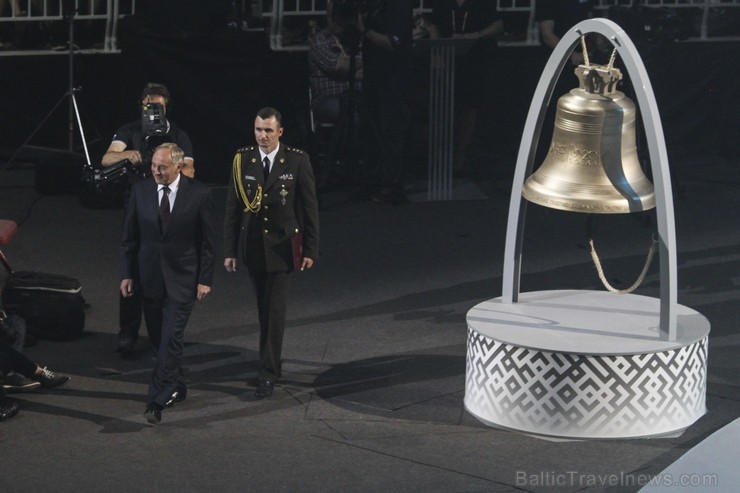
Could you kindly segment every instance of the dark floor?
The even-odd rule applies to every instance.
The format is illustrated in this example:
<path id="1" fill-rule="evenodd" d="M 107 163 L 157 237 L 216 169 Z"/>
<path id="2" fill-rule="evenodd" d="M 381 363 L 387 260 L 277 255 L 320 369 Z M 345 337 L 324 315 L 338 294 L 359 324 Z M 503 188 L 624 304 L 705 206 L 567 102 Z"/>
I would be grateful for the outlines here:
<path id="1" fill-rule="evenodd" d="M 477 303 L 499 296 L 509 189 L 506 177 L 479 164 L 475 180 L 463 183 L 473 200 L 414 202 L 401 206 L 378 205 L 337 191 L 322 211 L 322 253 L 315 269 L 294 276 L 284 352 L 285 374 L 273 398 L 257 401 L 246 382 L 254 375 L 258 331 L 249 283 L 244 271 L 230 275 L 219 269 L 210 298 L 197 305 L 187 329 L 186 368 L 191 391 L 186 402 L 164 412 L 161 425 L 149 427 L 141 416 L 152 361 L 143 338 L 136 358 L 123 360 L 115 352 L 117 325 L 117 245 L 122 211 L 83 209 L 74 195 L 38 195 L 34 187 L 34 166 L 18 165 L 0 172 L 0 217 L 20 223 L 18 235 L 3 250 L 15 268 L 78 276 L 89 304 L 84 338 L 70 342 L 39 341 L 26 355 L 72 377 L 62 389 L 17 395 L 23 410 L 0 426 L 1 487 L 3 491 L 106 492 L 158 491 L 361 492 L 638 491 L 637 475 L 655 476 L 707 437 L 740 416 L 738 369 L 740 274 L 740 163 L 721 158 L 672 163 L 679 179 L 674 190 L 679 254 L 679 302 L 702 313 L 711 321 L 706 414 L 677 438 L 569 441 L 538 438 L 484 426 L 463 409 L 467 311 Z M 522 290 L 569 288 L 601 289 L 585 245 L 584 221 L 580 215 L 529 207 L 524 252 Z M 598 218 L 602 258 L 614 281 L 629 285 L 641 269 L 655 221 L 627 216 Z M 659 278 L 654 267 L 640 290 L 655 294 Z M 547 477 L 566 478 L 562 483 L 549 483 Z M 222 204 L 223 188 L 213 187 Z M 598 478 L 618 478 L 612 486 Z"/>

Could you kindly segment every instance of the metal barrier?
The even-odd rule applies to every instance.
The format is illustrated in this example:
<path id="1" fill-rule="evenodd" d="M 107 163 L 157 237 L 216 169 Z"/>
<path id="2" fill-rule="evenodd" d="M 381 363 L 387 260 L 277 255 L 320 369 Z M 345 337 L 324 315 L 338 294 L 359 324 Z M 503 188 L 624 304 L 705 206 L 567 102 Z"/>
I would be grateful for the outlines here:
<path id="1" fill-rule="evenodd" d="M 105 32 L 104 37 L 101 41 L 103 52 L 115 52 L 119 51 L 117 44 L 118 21 L 123 17 L 135 14 L 136 0 L 6 0 L 10 8 L 5 12 L 0 12 L 0 25 L 28 23 L 34 22 L 41 23 L 49 23 L 59 21 L 68 21 L 71 15 L 73 21 L 105 21 Z M 0 51 L 0 55 L 27 54 L 36 54 L 40 52 L 59 53 L 61 51 L 34 47 L 26 49 Z M 74 49 L 79 52 L 92 51 L 100 51 L 100 49 Z"/>
<path id="2" fill-rule="evenodd" d="M 262 16 L 269 24 L 271 49 L 278 51 L 304 51 L 308 49 L 308 36 L 315 22 L 321 23 L 326 14 L 327 0 L 259 0 L 256 6 L 257 14 Z M 723 10 L 740 8 L 740 0 L 596 0 L 595 8 L 598 16 L 607 17 L 608 10 L 613 7 L 640 7 L 682 9 L 695 9 L 697 13 L 698 36 L 690 37 L 688 41 L 719 39 L 740 39 L 740 31 L 723 35 L 715 35 L 709 28 L 711 17 L 721 15 Z M 528 14 L 526 32 L 522 40 L 502 40 L 500 45 L 539 45 L 539 36 L 535 21 L 535 0 L 496 0 L 499 12 Z M 432 0 L 415 0 L 414 8 L 415 14 L 427 14 L 431 12 Z M 306 21 L 301 27 L 300 21 Z M 736 14 L 740 16 L 739 9 Z"/>
<path id="3" fill-rule="evenodd" d="M 106 22 L 105 36 L 102 40 L 103 51 L 118 51 L 117 40 L 119 18 L 135 14 L 136 0 L 6 0 L 6 12 L 0 12 L 0 25 L 33 22 L 51 22 L 65 19 L 65 11 L 73 10 L 75 21 L 94 20 Z M 263 22 L 264 28 L 269 32 L 271 48 L 276 51 L 308 51 L 308 39 L 312 31 L 324 24 L 328 0 L 241 0 L 243 12 L 250 3 L 252 14 Z M 710 28 L 712 21 L 723 17 L 730 8 L 736 18 L 740 16 L 740 0 L 596 0 L 596 12 L 601 17 L 607 17 L 608 10 L 613 7 L 635 7 L 668 8 L 676 11 L 694 9 L 696 13 L 696 30 L 698 34 L 688 40 L 740 39 L 740 32 L 714 34 Z M 496 0 L 499 11 L 505 14 L 518 14 L 526 17 L 525 32 L 515 38 L 503 38 L 500 45 L 539 45 L 539 35 L 535 21 L 535 0 Z M 413 4 L 415 13 L 422 15 L 432 11 L 432 0 L 415 0 Z M 12 52 L 0 50 L 0 55 L 44 51 L 34 48 Z"/>

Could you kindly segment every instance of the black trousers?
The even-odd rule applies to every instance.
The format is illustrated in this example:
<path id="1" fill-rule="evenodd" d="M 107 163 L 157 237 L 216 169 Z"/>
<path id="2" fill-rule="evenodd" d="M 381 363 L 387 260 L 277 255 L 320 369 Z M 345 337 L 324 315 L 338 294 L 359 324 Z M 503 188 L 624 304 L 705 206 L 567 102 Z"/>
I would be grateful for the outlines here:
<path id="1" fill-rule="evenodd" d="M 16 372 L 28 378 L 32 377 L 36 371 L 37 365 L 30 360 L 24 355 L 5 342 L 0 342 L 0 369 L 3 373 Z"/>
<path id="2" fill-rule="evenodd" d="M 149 387 L 147 403 L 164 406 L 174 391 L 186 388 L 182 365 L 184 349 L 184 332 L 194 304 L 194 300 L 186 303 L 178 303 L 166 297 L 162 299 L 155 299 L 143 298 L 144 312 L 149 338 L 157 357 Z"/>
<path id="3" fill-rule="evenodd" d="M 275 383 L 281 376 L 281 357 L 286 317 L 287 299 L 290 274 L 286 272 L 249 272 L 256 295 L 259 322 L 260 326 L 260 341 L 259 346 L 260 364 L 258 374 L 258 380 L 265 380 Z"/>

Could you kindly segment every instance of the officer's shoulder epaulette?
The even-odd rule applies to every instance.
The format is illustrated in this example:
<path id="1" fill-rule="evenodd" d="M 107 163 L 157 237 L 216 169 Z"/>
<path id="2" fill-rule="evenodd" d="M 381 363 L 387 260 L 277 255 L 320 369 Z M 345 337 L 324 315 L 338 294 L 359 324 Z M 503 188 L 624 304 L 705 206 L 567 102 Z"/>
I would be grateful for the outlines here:
<path id="1" fill-rule="evenodd" d="M 286 146 L 286 151 L 289 152 L 301 155 L 303 155 L 306 153 L 302 149 L 291 147 Z"/>
<path id="2" fill-rule="evenodd" d="M 237 152 L 249 152 L 254 150 L 256 148 L 253 146 L 246 146 L 248 147 L 243 147 L 238 149 Z"/>

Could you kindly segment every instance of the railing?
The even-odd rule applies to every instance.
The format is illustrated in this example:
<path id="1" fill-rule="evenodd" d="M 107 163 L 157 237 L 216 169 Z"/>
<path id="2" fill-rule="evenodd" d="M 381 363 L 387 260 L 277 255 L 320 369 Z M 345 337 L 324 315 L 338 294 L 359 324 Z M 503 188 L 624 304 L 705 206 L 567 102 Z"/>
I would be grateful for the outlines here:
<path id="1" fill-rule="evenodd" d="M 124 17 L 135 14 L 136 0 L 0 0 L 0 22 L 0 26 L 5 32 L 6 38 L 12 30 L 27 30 L 32 27 L 43 29 L 61 21 L 74 23 L 78 25 L 83 21 L 99 23 L 105 23 L 105 31 L 101 38 L 93 43 L 93 47 L 80 49 L 77 45 L 74 50 L 80 52 L 93 51 L 118 52 L 118 20 Z M 50 46 L 15 46 L 13 42 L 1 40 L 10 45 L 10 49 L 0 50 L 0 56 L 45 52 L 52 53 L 64 53 L 68 48 L 68 39 L 64 39 L 65 45 L 56 47 Z"/>
<path id="2" fill-rule="evenodd" d="M 78 25 L 83 21 L 105 23 L 105 34 L 94 44 L 95 48 L 84 48 L 78 51 L 119 51 L 117 43 L 118 21 L 123 17 L 135 14 L 136 0 L 0 0 L 0 27 L 7 34 L 13 28 L 23 28 L 33 23 L 44 25 L 69 19 L 68 12 L 74 12 L 73 21 Z M 250 10 L 250 16 L 258 21 L 269 34 L 271 48 L 278 51 L 307 50 L 309 37 L 313 31 L 322 27 L 325 23 L 327 0 L 243 0 L 232 2 L 235 9 L 238 5 L 242 11 Z M 601 17 L 609 17 L 609 10 L 614 7 L 623 9 L 647 7 L 685 14 L 684 18 L 691 17 L 693 34 L 688 37 L 689 41 L 723 39 L 740 40 L 740 0 L 596 0 L 596 14 Z M 498 9 L 504 16 L 516 18 L 516 26 L 506 26 L 509 31 L 501 41 L 501 45 L 539 45 L 539 36 L 535 21 L 535 0 L 496 0 Z M 15 47 L 9 50 L 0 48 L 0 56 L 42 51 L 55 52 L 51 47 Z M 413 4 L 415 13 L 421 20 L 431 12 L 432 0 L 415 0 Z"/>
<path id="3" fill-rule="evenodd" d="M 608 17 L 609 8 L 649 7 L 653 9 L 669 9 L 675 12 L 680 11 L 691 15 L 695 33 L 686 40 L 736 39 L 740 41 L 740 0 L 596 0 L 596 14 L 601 17 Z M 273 51 L 308 50 L 308 37 L 312 31 L 325 22 L 327 0 L 260 0 L 255 3 L 256 14 L 263 18 L 270 33 L 270 43 Z M 535 21 L 535 0 L 496 0 L 499 12 L 505 15 L 514 14 L 524 19 L 526 26 L 522 32 L 506 37 L 501 41 L 501 45 L 539 45 L 539 37 Z M 736 29 L 731 28 L 731 32 L 714 32 L 710 27 L 712 20 L 723 16 L 727 11 L 731 13 Z M 415 0 L 414 11 L 417 16 L 423 16 L 430 13 L 432 0 Z"/>

